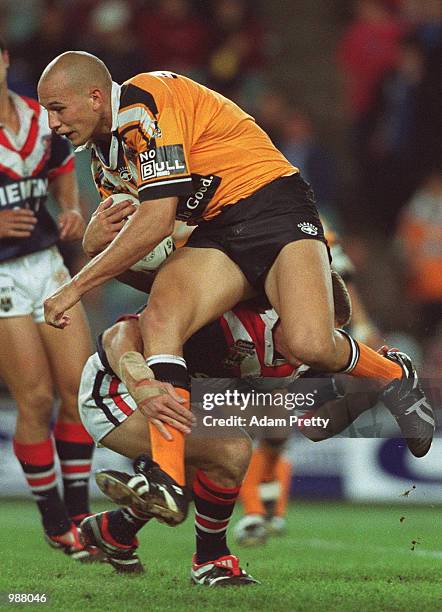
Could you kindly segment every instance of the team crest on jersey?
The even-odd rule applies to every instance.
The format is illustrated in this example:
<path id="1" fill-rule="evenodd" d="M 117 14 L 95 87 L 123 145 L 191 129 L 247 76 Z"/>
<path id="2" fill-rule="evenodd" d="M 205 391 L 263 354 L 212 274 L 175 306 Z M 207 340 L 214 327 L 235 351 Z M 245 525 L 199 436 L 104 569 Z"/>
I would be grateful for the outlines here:
<path id="1" fill-rule="evenodd" d="M 224 366 L 228 368 L 237 367 L 248 357 L 252 357 L 255 353 L 255 344 L 250 341 L 239 339 L 229 348 L 228 354 L 224 360 Z"/>
<path id="2" fill-rule="evenodd" d="M 123 167 L 118 168 L 119 175 L 122 181 L 129 182 L 133 177 L 131 170 L 127 166 L 123 166 Z"/>
<path id="3" fill-rule="evenodd" d="M 158 120 L 154 120 L 153 125 L 153 132 L 152 134 L 153 138 L 160 138 L 162 137 L 162 133 L 161 129 L 158 124 Z"/>

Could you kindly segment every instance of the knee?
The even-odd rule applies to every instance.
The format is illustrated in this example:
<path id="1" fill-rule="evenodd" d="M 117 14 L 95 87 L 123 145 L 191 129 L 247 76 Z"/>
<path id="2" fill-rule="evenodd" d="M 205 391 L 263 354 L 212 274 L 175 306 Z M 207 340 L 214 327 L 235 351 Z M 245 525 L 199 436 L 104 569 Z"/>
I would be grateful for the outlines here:
<path id="1" fill-rule="evenodd" d="M 60 391 L 60 396 L 61 402 L 59 412 L 59 418 L 66 421 L 76 422 L 80 422 L 80 419 L 78 407 L 78 399 L 79 381 L 73 380 L 67 380 Z"/>
<path id="2" fill-rule="evenodd" d="M 52 390 L 44 386 L 37 386 L 28 389 L 21 394 L 20 398 L 17 398 L 18 412 L 18 420 L 29 429 L 38 428 L 49 425 L 53 409 L 54 401 Z"/>
<path id="3" fill-rule="evenodd" d="M 339 370 L 338 356 L 336 346 L 332 335 L 317 334 L 313 333 L 305 336 L 288 340 L 288 349 L 293 360 L 298 361 L 311 367 L 316 370 L 331 372 Z"/>
<path id="4" fill-rule="evenodd" d="M 210 460 L 205 470 L 210 478 L 224 487 L 235 487 L 240 485 L 245 475 L 250 461 L 252 450 L 252 445 L 250 439 L 245 437 L 220 440 L 218 442 L 219 448 L 212 448 Z"/>
<path id="5" fill-rule="evenodd" d="M 170 326 L 170 317 L 166 316 L 165 309 L 157 308 L 154 304 L 150 305 L 141 313 L 139 321 L 140 327 L 146 332 L 148 338 L 157 338 L 167 334 Z M 143 332 L 143 337 L 147 337 L 146 336 Z"/>

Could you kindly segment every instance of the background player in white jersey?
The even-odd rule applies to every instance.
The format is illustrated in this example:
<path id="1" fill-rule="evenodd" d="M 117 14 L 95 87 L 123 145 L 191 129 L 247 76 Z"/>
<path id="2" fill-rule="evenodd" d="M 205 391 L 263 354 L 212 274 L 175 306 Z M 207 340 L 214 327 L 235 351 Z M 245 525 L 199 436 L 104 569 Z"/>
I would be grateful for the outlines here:
<path id="1" fill-rule="evenodd" d="M 45 297 L 69 279 L 69 274 L 56 247 L 57 240 L 73 240 L 82 238 L 85 226 L 80 210 L 72 149 L 68 140 L 51 133 L 45 112 L 36 101 L 22 97 L 8 90 L 6 77 L 10 59 L 4 42 L 0 41 L 0 346 L 0 377 L 7 386 L 16 403 L 18 412 L 14 442 L 14 450 L 39 509 L 48 543 L 80 560 L 94 558 L 80 544 L 76 525 L 89 513 L 88 484 L 93 446 L 92 441 L 80 422 L 77 406 L 77 394 L 82 368 L 91 351 L 90 335 L 82 307 L 78 303 L 71 312 L 77 326 L 63 337 L 44 323 L 43 304 Z M 61 211 L 56 224 L 44 206 L 48 192 L 53 194 Z M 63 501 L 58 492 L 54 464 L 54 439 L 61 466 L 64 494 Z M 55 386 L 61 401 L 53 437 L 50 430 Z"/>

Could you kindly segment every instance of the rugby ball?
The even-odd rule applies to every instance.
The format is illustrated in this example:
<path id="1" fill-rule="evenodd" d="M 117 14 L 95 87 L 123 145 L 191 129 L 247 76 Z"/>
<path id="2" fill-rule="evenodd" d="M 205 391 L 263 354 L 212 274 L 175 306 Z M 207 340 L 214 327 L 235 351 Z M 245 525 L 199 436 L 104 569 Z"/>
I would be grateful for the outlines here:
<path id="1" fill-rule="evenodd" d="M 151 251 L 147 254 L 138 262 L 131 266 L 130 270 L 141 272 L 148 272 L 157 270 L 160 266 L 175 249 L 174 241 L 172 236 L 169 236 L 164 239 Z M 115 204 L 125 200 L 129 200 L 132 203 L 137 206 L 140 204 L 138 199 L 134 195 L 123 193 L 116 194 L 112 194 L 112 202 Z"/>

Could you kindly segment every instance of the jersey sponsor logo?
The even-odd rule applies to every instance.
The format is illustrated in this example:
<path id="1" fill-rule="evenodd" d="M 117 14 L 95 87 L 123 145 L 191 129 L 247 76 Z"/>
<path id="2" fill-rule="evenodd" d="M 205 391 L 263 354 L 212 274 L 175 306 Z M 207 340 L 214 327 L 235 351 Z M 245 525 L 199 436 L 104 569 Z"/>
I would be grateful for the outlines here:
<path id="1" fill-rule="evenodd" d="M 318 235 L 319 228 L 314 225 L 308 222 L 302 222 L 297 225 L 297 226 L 303 233 L 314 236 Z"/>
<path id="2" fill-rule="evenodd" d="M 221 178 L 216 175 L 212 175 L 204 176 L 196 174 L 192 174 L 192 180 L 195 191 L 189 196 L 180 197 L 178 205 L 176 218 L 185 221 L 192 219 L 200 218 L 216 191 L 221 182 Z"/>
<path id="3" fill-rule="evenodd" d="M 140 153 L 139 157 L 140 161 L 141 180 L 144 181 L 155 178 L 187 173 L 187 169 L 185 161 L 183 145 L 165 145 Z"/>
<path id="4" fill-rule="evenodd" d="M 4 186 L 0 187 L 0 206 L 7 206 L 25 204 L 29 209 L 30 205 L 34 210 L 38 210 L 41 202 L 47 197 L 48 191 L 48 179 L 38 178 L 27 178 L 22 180 L 10 183 Z"/>
<path id="5" fill-rule="evenodd" d="M 253 357 L 256 351 L 254 342 L 241 339 L 238 339 L 229 349 L 228 355 L 225 358 L 223 363 L 224 367 L 229 368 L 237 367 L 248 357 Z"/>

